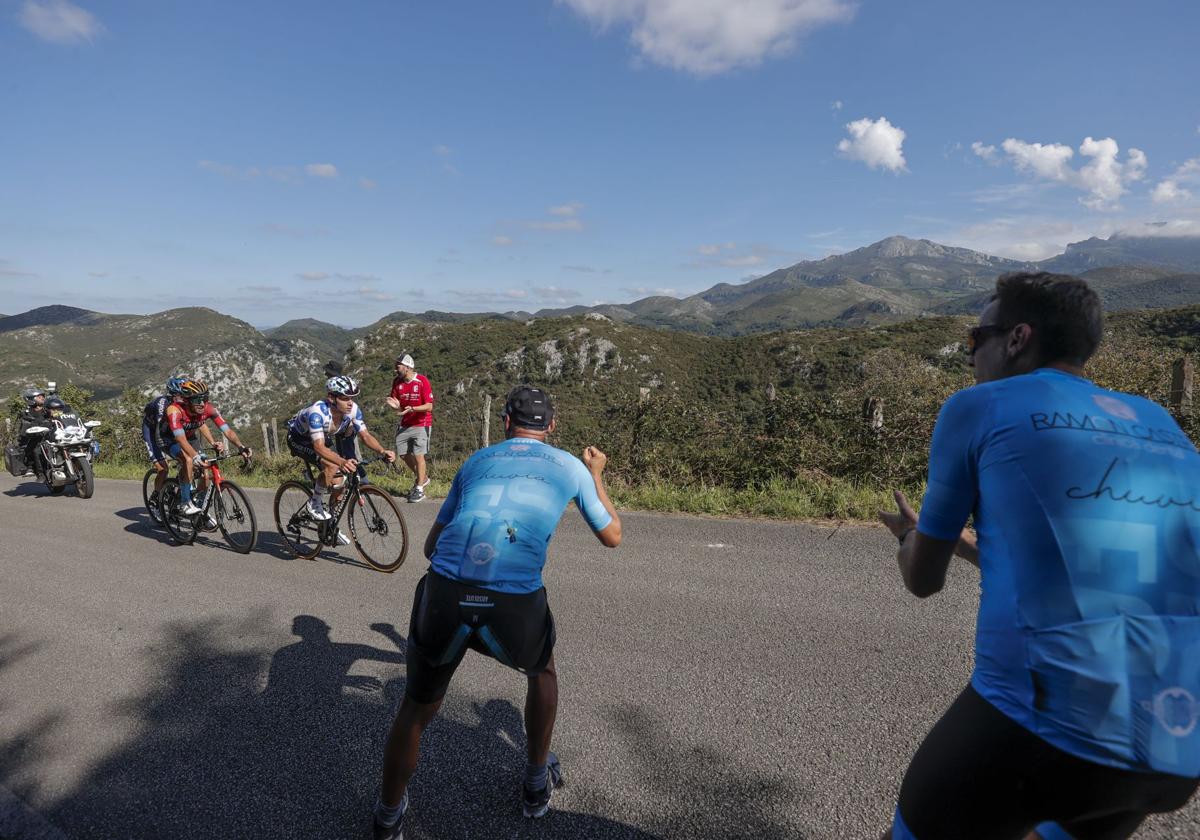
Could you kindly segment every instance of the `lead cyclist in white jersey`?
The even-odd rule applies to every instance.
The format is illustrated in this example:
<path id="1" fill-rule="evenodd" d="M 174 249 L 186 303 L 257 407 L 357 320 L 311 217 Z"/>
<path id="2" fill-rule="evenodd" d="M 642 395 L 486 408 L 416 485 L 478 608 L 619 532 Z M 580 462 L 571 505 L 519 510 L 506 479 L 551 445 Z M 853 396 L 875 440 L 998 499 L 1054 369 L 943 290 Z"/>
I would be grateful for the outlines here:
<path id="1" fill-rule="evenodd" d="M 292 454 L 319 469 L 313 493 L 307 507 L 309 514 L 316 520 L 328 520 L 331 516 L 325 508 L 324 497 L 332 487 L 334 496 L 340 491 L 340 482 L 335 482 L 338 472 L 351 473 L 358 467 L 356 459 L 341 456 L 334 445 L 334 438 L 348 439 L 358 436 L 367 447 L 383 456 L 389 464 L 395 461 L 395 452 L 385 449 L 368 430 L 361 409 L 354 400 L 360 392 L 357 382 L 349 376 L 334 376 L 327 381 L 327 398 L 316 402 L 300 410 L 288 423 L 287 444 Z"/>

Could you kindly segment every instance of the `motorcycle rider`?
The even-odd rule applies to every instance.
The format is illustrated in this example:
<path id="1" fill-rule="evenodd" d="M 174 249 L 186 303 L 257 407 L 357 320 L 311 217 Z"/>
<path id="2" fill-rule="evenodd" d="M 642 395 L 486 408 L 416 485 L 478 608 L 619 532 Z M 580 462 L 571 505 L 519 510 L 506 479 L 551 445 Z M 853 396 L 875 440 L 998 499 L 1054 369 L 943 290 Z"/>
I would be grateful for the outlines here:
<path id="1" fill-rule="evenodd" d="M 26 434 L 26 430 L 30 427 L 43 425 L 49 416 L 45 406 L 46 398 L 45 392 L 36 387 L 25 388 L 22 394 L 26 404 L 26 409 L 19 417 L 19 425 L 18 444 L 24 447 L 24 460 L 26 467 L 25 475 L 29 475 L 34 473 L 35 458 L 34 453 L 40 437 L 36 435 L 31 436 Z"/>

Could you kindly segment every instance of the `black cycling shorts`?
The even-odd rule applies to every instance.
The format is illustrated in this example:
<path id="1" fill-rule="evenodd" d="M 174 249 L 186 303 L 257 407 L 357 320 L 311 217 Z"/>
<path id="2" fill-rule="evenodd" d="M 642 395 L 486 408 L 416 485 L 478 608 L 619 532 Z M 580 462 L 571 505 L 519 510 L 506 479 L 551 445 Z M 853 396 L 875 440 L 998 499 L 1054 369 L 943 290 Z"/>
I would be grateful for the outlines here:
<path id="1" fill-rule="evenodd" d="M 1094 763 L 1062 751 L 1009 718 L 968 686 L 931 730 L 913 758 L 902 782 L 898 812 L 912 835 L 921 840 L 1019 840 L 1041 822 L 1055 822 L 1077 840 L 1122 840 L 1131 836 L 1147 815 L 1182 808 L 1200 784 L 1200 780 L 1166 774 L 1126 770 Z"/>
<path id="2" fill-rule="evenodd" d="M 322 462 L 314 447 L 310 437 L 301 437 L 289 432 L 286 439 L 289 451 L 295 456 L 300 458 L 307 463 L 321 468 Z M 326 437 L 325 444 L 329 446 L 329 441 Z"/>
<path id="3" fill-rule="evenodd" d="M 414 597 L 406 656 L 407 679 L 406 694 L 418 703 L 431 703 L 443 697 L 452 678 L 468 647 L 532 677 L 546 669 L 552 653 L 556 637 L 553 617 L 548 606 L 545 588 L 526 594 L 502 593 L 469 585 L 429 571 L 418 584 Z"/>

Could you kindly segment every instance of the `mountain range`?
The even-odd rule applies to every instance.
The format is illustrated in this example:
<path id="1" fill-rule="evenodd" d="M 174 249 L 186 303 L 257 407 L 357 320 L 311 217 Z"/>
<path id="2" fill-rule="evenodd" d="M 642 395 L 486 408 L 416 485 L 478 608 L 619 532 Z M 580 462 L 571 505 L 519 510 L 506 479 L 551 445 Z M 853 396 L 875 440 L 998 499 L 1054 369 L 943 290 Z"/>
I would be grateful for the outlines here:
<path id="1" fill-rule="evenodd" d="M 132 387 L 149 392 L 177 370 L 207 379 L 224 405 L 238 406 L 231 416 L 243 420 L 293 410 L 319 383 L 324 360 L 343 357 L 361 374 L 390 378 L 390 354 L 412 350 L 422 368 L 432 365 L 443 382 L 449 377 L 463 394 L 478 386 L 471 372 L 484 364 L 495 381 L 520 374 L 551 380 L 567 368 L 589 377 L 620 371 L 620 380 L 648 387 L 684 382 L 694 384 L 742 365 L 762 365 L 758 351 L 743 359 L 734 345 L 710 340 L 784 331 L 839 328 L 838 343 L 854 335 L 869 343 L 871 331 L 845 332 L 840 328 L 881 326 L 919 318 L 978 313 L 1000 273 L 1018 270 L 1078 271 L 1096 288 L 1110 311 L 1187 306 L 1200 303 L 1200 238 L 1113 237 L 1072 244 L 1062 255 L 1037 263 L 1014 261 L 974 251 L 896 236 L 847 253 L 789 266 L 742 284 L 721 284 L 686 298 L 648 297 L 628 304 L 486 314 L 392 312 L 367 327 L 349 329 L 305 318 L 260 331 L 244 321 L 204 308 L 175 309 L 150 315 L 112 315 L 66 306 L 50 306 L 0 318 L 0 399 L 26 384 L 51 379 L 76 382 L 106 399 Z M 729 357 L 709 362 L 718 343 Z M 770 342 L 794 345 L 797 339 L 782 335 Z"/>

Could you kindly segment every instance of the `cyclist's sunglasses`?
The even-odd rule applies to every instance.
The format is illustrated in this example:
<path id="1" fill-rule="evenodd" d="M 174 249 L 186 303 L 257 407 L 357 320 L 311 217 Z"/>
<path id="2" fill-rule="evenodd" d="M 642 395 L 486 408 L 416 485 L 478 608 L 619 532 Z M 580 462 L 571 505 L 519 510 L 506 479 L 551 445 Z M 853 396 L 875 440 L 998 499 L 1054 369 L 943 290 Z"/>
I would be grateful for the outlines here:
<path id="1" fill-rule="evenodd" d="M 1001 334 L 1007 332 L 1013 328 L 1012 326 L 994 325 L 979 325 L 969 329 L 966 350 L 968 356 L 973 356 L 978 348 L 989 335 L 996 334 Z"/>

